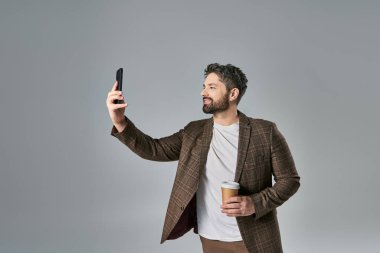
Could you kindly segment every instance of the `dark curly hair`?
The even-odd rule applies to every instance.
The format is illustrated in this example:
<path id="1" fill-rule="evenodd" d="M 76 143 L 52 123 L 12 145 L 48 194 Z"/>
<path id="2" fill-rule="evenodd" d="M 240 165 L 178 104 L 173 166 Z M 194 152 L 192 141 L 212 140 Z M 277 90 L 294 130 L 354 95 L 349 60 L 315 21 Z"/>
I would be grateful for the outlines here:
<path id="1" fill-rule="evenodd" d="M 245 74 L 241 71 L 241 69 L 230 64 L 224 65 L 222 65 L 218 63 L 212 63 L 207 66 L 204 71 L 204 75 L 205 79 L 210 73 L 215 73 L 219 78 L 226 86 L 227 90 L 229 91 L 234 88 L 236 88 L 239 90 L 239 94 L 237 100 L 237 104 L 239 103 L 247 88 L 247 83 L 248 81 Z"/>

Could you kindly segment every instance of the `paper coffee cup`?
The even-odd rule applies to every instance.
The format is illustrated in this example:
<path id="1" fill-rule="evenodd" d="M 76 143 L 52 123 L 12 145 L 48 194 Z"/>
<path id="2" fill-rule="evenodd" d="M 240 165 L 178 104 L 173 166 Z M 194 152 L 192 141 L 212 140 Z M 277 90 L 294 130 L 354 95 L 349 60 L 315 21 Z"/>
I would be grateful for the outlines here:
<path id="1" fill-rule="evenodd" d="M 233 196 L 237 196 L 239 191 L 240 187 L 239 183 L 238 183 L 231 181 L 223 181 L 221 185 L 222 195 L 222 202 L 225 203 L 229 198 Z"/>

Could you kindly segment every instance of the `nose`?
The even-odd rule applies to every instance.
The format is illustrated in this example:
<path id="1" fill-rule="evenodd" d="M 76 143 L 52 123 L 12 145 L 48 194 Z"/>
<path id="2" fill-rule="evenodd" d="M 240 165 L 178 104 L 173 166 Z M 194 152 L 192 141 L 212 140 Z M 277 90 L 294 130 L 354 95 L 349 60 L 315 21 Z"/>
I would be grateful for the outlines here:
<path id="1" fill-rule="evenodd" d="M 206 89 L 202 89 L 201 94 L 199 94 L 203 97 L 207 95 Z"/>

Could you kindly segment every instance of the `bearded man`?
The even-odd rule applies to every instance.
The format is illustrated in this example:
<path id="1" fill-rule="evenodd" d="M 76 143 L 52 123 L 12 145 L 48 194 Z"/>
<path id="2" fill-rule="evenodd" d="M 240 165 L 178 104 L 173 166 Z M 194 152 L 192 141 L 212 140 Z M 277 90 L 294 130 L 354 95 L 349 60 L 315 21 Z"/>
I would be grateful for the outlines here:
<path id="1" fill-rule="evenodd" d="M 237 109 L 239 103 L 247 88 L 247 78 L 241 69 L 230 64 L 224 65 L 214 63 L 208 65 L 203 73 L 205 78 L 201 94 L 203 101 L 203 113 L 212 114 L 211 118 L 191 122 L 178 132 L 164 138 L 153 138 L 139 130 L 124 114 L 127 106 L 121 91 L 116 90 L 117 82 L 108 94 L 106 102 L 113 125 L 111 134 L 142 158 L 157 161 L 179 161 L 166 215 L 161 241 L 179 238 L 191 229 L 199 235 L 204 253 L 277 253 L 282 252 L 281 240 L 276 208 L 280 206 L 296 193 L 300 185 L 300 180 L 290 151 L 285 139 L 274 123 L 266 120 L 250 118 Z M 238 196 L 234 196 L 222 203 L 221 182 L 231 180 L 240 184 Z M 114 100 L 121 100 L 121 104 L 114 104 Z"/>

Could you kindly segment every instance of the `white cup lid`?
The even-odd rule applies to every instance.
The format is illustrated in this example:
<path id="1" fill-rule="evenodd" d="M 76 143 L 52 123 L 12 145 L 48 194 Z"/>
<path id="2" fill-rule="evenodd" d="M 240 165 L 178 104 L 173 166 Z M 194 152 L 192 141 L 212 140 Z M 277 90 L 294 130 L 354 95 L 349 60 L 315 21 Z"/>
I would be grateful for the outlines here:
<path id="1" fill-rule="evenodd" d="M 221 185 L 223 188 L 234 189 L 240 189 L 240 187 L 239 183 L 238 183 L 231 181 L 223 181 Z"/>

